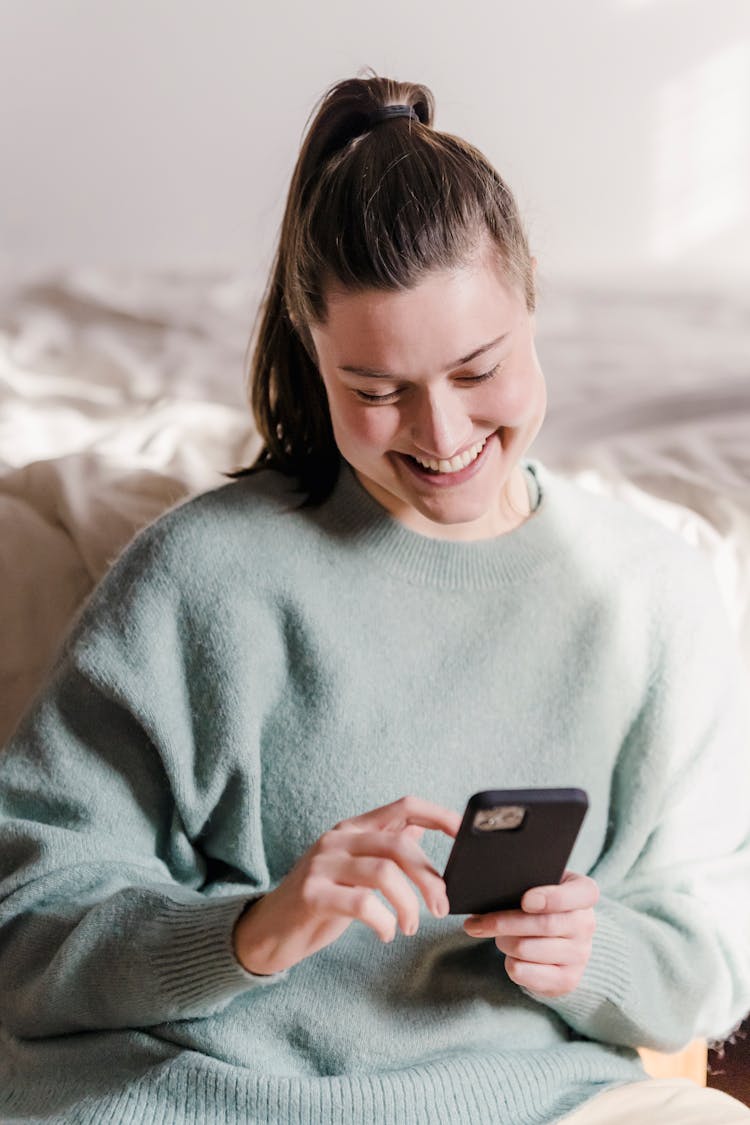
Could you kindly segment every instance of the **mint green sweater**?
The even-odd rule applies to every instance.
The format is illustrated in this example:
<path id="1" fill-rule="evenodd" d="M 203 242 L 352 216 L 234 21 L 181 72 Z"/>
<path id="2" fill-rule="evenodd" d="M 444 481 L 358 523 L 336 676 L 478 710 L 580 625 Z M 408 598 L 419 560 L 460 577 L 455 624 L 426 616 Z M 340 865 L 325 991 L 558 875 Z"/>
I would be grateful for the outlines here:
<path id="1" fill-rule="evenodd" d="M 277 472 L 242 479 L 176 507 L 139 535 L 100 584 L 73 626 L 50 678 L 0 758 L 0 1120 L 153 1125 L 473 1123 L 528 1125 L 552 1122 L 607 1086 L 644 1078 L 636 1045 L 674 1051 L 696 1036 L 725 1037 L 750 1007 L 750 748 L 737 646 L 708 562 L 682 539 L 617 501 L 593 495 L 533 460 L 523 462 L 536 510 L 524 524 L 497 539 L 460 543 L 427 538 L 394 521 L 364 490 L 345 461 L 333 496 L 318 510 L 294 511 L 301 498 Z M 568 867 L 596 878 L 601 891 L 592 957 L 577 989 L 551 1001 L 511 983 L 494 942 L 467 936 L 458 917 L 435 918 L 422 906 L 419 932 L 384 943 L 357 921 L 334 944 L 281 973 L 263 979 L 246 972 L 233 955 L 232 929 L 245 904 L 279 884 L 299 856 L 336 822 L 411 793 L 457 810 L 480 788 L 582 786 L 591 806 Z M 427 831 L 421 846 L 442 872 L 451 840 Z"/>

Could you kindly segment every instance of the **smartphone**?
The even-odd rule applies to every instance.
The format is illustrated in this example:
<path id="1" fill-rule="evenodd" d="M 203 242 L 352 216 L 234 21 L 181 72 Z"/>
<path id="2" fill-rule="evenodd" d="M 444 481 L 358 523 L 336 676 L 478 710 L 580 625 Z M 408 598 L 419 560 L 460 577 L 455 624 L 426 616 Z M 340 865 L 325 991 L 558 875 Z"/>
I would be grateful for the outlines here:
<path id="1" fill-rule="evenodd" d="M 444 872 L 444 878 L 451 914 L 479 914 L 506 909 L 517 909 L 525 892 L 533 887 L 560 883 L 588 807 L 588 795 L 583 789 L 540 788 L 480 791 L 470 797 Z"/>

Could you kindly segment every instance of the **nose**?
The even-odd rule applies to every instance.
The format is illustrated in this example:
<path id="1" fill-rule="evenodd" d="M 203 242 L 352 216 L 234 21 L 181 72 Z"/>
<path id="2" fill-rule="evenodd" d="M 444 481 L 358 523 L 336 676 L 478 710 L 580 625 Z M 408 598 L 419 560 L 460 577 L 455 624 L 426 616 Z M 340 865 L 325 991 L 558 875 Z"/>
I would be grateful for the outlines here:
<path id="1" fill-rule="evenodd" d="M 455 390 L 442 388 L 434 390 L 424 387 L 418 391 L 408 429 L 412 445 L 425 456 L 436 459 L 449 459 L 466 446 L 471 440 L 473 427 L 471 421 Z"/>

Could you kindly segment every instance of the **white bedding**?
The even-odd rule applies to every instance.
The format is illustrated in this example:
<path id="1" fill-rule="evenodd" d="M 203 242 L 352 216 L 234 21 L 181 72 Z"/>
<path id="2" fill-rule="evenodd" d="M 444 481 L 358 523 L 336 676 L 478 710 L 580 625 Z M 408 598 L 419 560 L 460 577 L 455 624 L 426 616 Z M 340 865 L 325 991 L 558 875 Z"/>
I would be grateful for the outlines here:
<path id="1" fill-rule="evenodd" d="M 137 529 L 184 496 L 221 484 L 223 472 L 252 460 L 260 445 L 243 392 L 244 357 L 261 284 L 237 277 L 132 276 L 88 270 L 36 281 L 5 280 L 0 290 L 0 743 L 7 737 L 40 680 L 75 609 Z M 617 496 L 685 537 L 710 558 L 750 672 L 750 302 L 729 294 L 633 293 L 580 288 L 543 291 L 537 314 L 537 346 L 549 387 L 549 414 L 530 453 L 594 491 Z"/>

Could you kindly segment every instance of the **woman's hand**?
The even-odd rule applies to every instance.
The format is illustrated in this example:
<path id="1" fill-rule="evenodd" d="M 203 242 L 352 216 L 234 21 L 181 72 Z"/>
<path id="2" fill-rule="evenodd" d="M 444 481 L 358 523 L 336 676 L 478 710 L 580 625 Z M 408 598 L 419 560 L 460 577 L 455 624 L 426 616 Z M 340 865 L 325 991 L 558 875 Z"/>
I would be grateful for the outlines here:
<path id="1" fill-rule="evenodd" d="M 599 887 L 590 877 L 566 871 L 560 885 L 531 888 L 523 897 L 520 910 L 509 910 L 470 917 L 464 923 L 464 930 L 472 936 L 484 938 L 493 937 L 498 950 L 506 955 L 505 966 L 507 974 L 516 984 L 547 998 L 560 997 L 576 988 L 581 979 L 591 954 L 593 936 L 596 924 L 593 908 L 599 898 Z"/>
<path id="2" fill-rule="evenodd" d="M 449 908 L 444 881 L 417 843 L 426 828 L 439 830 L 454 838 L 462 821 L 459 814 L 418 797 L 407 796 L 389 804 L 337 823 L 306 851 L 276 889 L 256 901 L 239 917 L 234 933 L 235 954 L 247 971 L 264 976 L 287 968 L 337 940 L 355 919 L 367 924 L 385 943 L 394 940 L 397 922 L 404 934 L 415 934 L 419 924 L 419 901 L 409 881 L 416 885 L 429 909 L 437 916 L 446 916 Z M 374 894 L 377 889 L 395 908 L 397 918 Z"/>

